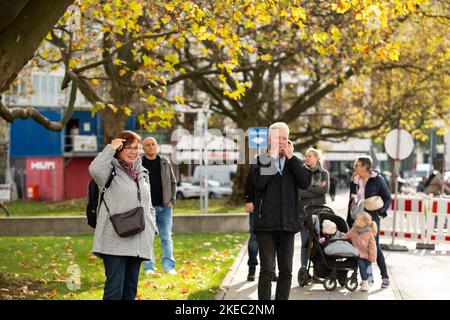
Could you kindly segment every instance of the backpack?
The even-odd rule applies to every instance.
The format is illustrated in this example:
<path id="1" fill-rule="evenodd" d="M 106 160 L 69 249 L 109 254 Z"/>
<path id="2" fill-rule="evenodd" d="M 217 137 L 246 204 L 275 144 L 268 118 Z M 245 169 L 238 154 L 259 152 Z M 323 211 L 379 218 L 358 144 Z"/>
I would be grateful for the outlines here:
<path id="1" fill-rule="evenodd" d="M 87 221 L 88 219 L 88 225 L 95 229 L 96 227 L 97 213 L 100 205 L 103 200 L 104 194 L 109 187 L 113 179 L 116 174 L 114 167 L 112 167 L 110 174 L 104 188 L 100 191 L 94 179 L 91 179 L 88 184 L 88 199 L 86 211 Z M 100 202 L 99 199 L 99 194 L 100 196 Z"/>

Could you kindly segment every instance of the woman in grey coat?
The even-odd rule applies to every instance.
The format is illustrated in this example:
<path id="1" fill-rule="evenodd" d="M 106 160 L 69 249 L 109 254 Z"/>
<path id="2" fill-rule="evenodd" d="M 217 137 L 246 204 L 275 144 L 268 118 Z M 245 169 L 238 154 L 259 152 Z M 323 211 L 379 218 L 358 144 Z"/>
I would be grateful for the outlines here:
<path id="1" fill-rule="evenodd" d="M 151 201 L 148 172 L 141 164 L 140 154 L 141 146 L 141 139 L 139 135 L 131 131 L 123 131 L 95 158 L 89 167 L 89 172 L 101 190 L 106 183 L 113 165 L 116 175 L 104 195 L 104 200 L 111 214 L 122 213 L 142 205 L 144 212 L 145 230 L 137 234 L 126 237 L 120 237 L 113 227 L 104 203 L 99 204 L 96 226 L 94 236 L 93 253 L 103 259 L 106 279 L 103 296 L 103 300 L 134 300 L 137 292 L 139 274 L 141 261 L 150 259 L 154 236 L 157 231 L 154 210 Z M 138 198 L 138 189 L 136 181 L 138 182 L 141 196 L 141 204 Z"/>
<path id="2" fill-rule="evenodd" d="M 329 174 L 327 170 L 323 168 L 321 151 L 310 147 L 305 154 L 305 164 L 312 172 L 310 186 L 306 189 L 299 189 L 300 212 L 304 222 L 307 220 L 304 217 L 305 213 L 303 208 L 307 205 L 324 205 L 326 202 L 326 195 L 329 190 Z M 301 231 L 301 239 L 302 243 L 301 250 L 301 266 L 306 268 L 308 260 L 307 253 L 308 237 L 309 235 L 303 223 L 303 228 Z"/>

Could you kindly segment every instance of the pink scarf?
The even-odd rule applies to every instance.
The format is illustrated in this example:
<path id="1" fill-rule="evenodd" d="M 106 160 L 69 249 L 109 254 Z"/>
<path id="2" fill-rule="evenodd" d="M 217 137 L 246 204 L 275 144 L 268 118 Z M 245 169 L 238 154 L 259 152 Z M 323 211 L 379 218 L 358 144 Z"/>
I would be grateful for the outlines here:
<path id="1" fill-rule="evenodd" d="M 133 165 L 128 165 L 125 161 L 120 158 L 118 160 L 120 164 L 125 170 L 130 177 L 134 180 L 138 179 L 137 178 L 138 173 L 137 172 L 133 167 Z"/>

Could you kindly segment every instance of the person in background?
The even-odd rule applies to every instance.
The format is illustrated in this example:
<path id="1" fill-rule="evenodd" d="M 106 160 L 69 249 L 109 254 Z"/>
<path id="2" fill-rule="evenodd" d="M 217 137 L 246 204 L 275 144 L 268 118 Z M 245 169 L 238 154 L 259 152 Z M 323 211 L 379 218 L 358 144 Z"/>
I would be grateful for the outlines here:
<path id="1" fill-rule="evenodd" d="M 93 160 L 89 167 L 90 174 L 100 189 L 105 185 L 111 172 L 112 165 L 115 169 L 116 175 L 104 195 L 104 203 L 99 204 L 92 253 L 103 260 L 106 278 L 103 296 L 103 300 L 133 300 L 136 298 L 140 268 L 142 261 L 151 259 L 153 247 L 154 236 L 157 231 L 150 193 L 150 184 L 148 180 L 148 171 L 143 166 L 139 156 L 141 147 L 141 137 L 133 131 L 123 131 Z M 144 209 L 145 231 L 126 237 L 120 237 L 116 232 L 109 217 L 107 207 L 117 214 L 127 211 L 141 205 Z M 138 191 L 140 191 L 141 198 L 139 202 Z"/>
<path id="2" fill-rule="evenodd" d="M 370 198 L 374 196 L 380 196 L 383 201 L 383 207 L 374 211 L 367 211 L 371 216 L 377 227 L 378 232 L 376 233 L 377 259 L 377 264 L 381 272 L 382 282 L 381 288 L 387 288 L 390 286 L 390 282 L 384 256 L 379 241 L 380 219 L 387 216 L 387 211 L 391 204 L 391 193 L 385 180 L 380 173 L 372 169 L 373 162 L 371 156 L 359 156 L 354 163 L 354 170 L 351 181 L 349 203 L 348 207 L 347 222 L 349 226 L 353 225 L 354 221 L 352 217 L 352 211 L 356 204 L 362 200 Z"/>
<path id="3" fill-rule="evenodd" d="M 329 190 L 329 175 L 327 170 L 323 166 L 323 159 L 321 151 L 310 147 L 305 154 L 305 165 L 311 172 L 311 184 L 306 188 L 298 190 L 300 211 L 300 214 L 302 218 L 303 226 L 302 230 L 300 231 L 301 239 L 301 264 L 302 268 L 307 268 L 308 259 L 307 254 L 309 233 L 305 226 L 306 221 L 304 207 L 308 205 L 324 205 L 326 202 L 326 195 Z"/>
<path id="4" fill-rule="evenodd" d="M 332 201 L 335 201 L 335 198 L 338 181 L 335 175 L 331 173 L 330 176 L 330 184 L 329 193 Z"/>
<path id="5" fill-rule="evenodd" d="M 176 188 L 177 182 L 170 163 L 168 159 L 157 154 L 158 148 L 158 144 L 155 138 L 151 137 L 146 137 L 143 142 L 144 155 L 142 157 L 142 164 L 149 172 L 151 188 L 151 198 L 156 214 L 156 223 L 158 228 L 161 241 L 162 251 L 162 266 L 166 273 L 174 275 L 178 273 L 175 271 L 176 262 L 173 253 L 172 228 L 173 220 L 173 214 L 172 209 L 176 199 Z M 151 260 L 144 263 L 144 270 L 147 275 L 152 275 L 156 272 L 154 255 Z"/>
<path id="6" fill-rule="evenodd" d="M 450 195 L 450 187 L 444 182 L 443 177 L 440 171 L 436 170 L 430 175 L 430 176 L 425 183 L 426 188 L 424 192 L 427 194 L 437 195 L 441 195 L 443 191 L 444 193 L 445 194 Z"/>

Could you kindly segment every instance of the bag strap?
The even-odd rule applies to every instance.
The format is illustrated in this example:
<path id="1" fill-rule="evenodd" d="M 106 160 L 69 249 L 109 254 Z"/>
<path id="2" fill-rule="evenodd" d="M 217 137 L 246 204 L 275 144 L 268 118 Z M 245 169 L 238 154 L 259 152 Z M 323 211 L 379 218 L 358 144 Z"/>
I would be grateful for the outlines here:
<path id="1" fill-rule="evenodd" d="M 105 187 L 102 189 L 100 199 L 100 204 L 99 209 L 100 207 L 102 202 L 104 203 L 108 213 L 109 217 L 111 217 L 111 215 L 108 207 L 105 200 L 104 199 L 104 195 L 107 189 L 110 185 L 113 179 L 116 174 L 114 167 L 115 166 L 113 166 L 109 177 L 106 184 L 105 183 Z M 136 182 L 137 186 L 137 191 L 138 189 L 137 196 L 139 201 L 141 206 L 142 206 L 142 202 L 141 198 L 140 187 L 138 182 L 138 178 L 137 177 L 134 181 Z"/>
<path id="2" fill-rule="evenodd" d="M 104 187 L 102 188 L 100 196 L 100 204 L 98 208 L 98 211 L 100 208 L 102 203 L 104 203 L 108 213 L 110 216 L 110 212 L 108 207 L 105 201 L 104 200 L 104 194 L 111 184 L 113 179 L 116 174 L 114 166 L 113 165 L 110 174 L 106 183 Z"/>
<path id="3" fill-rule="evenodd" d="M 137 190 L 138 190 L 137 194 L 138 198 L 139 201 L 141 206 L 142 206 L 142 202 L 141 197 L 140 188 L 138 180 L 138 178 L 136 178 L 135 181 L 137 185 Z"/>

